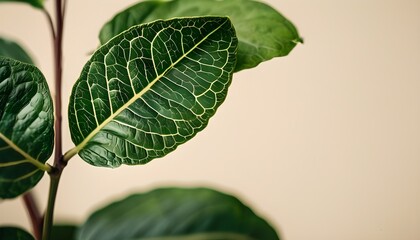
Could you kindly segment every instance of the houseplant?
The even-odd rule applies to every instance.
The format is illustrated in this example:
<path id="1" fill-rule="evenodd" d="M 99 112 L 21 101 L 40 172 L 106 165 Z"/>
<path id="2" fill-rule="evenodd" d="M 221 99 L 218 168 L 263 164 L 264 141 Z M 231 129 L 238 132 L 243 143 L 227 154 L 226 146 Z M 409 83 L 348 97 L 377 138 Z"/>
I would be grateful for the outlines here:
<path id="1" fill-rule="evenodd" d="M 41 73 L 31 62 L 20 47 L 9 41 L 3 41 L 1 48 L 6 50 L 0 62 L 1 97 L 0 102 L 0 178 L 0 198 L 14 198 L 25 193 L 24 197 L 30 205 L 32 195 L 28 192 L 47 171 L 51 181 L 48 205 L 44 217 L 32 217 L 34 234 L 37 239 L 51 239 L 54 203 L 60 177 L 69 160 L 77 154 L 91 165 L 105 167 L 117 167 L 122 164 L 133 165 L 144 164 L 155 158 L 162 157 L 193 137 L 207 125 L 209 119 L 224 100 L 234 72 L 254 67 L 263 61 L 288 54 L 300 39 L 296 30 L 290 22 L 272 8 L 262 3 L 246 0 L 215 1 L 207 0 L 145 1 L 128 8 L 119 13 L 104 26 L 100 33 L 101 46 L 93 53 L 73 88 L 68 111 L 70 130 L 75 147 L 64 153 L 62 149 L 61 125 L 62 109 L 61 103 L 62 63 L 62 43 L 66 0 L 54 1 L 55 18 L 45 9 L 43 1 L 23 1 L 45 12 L 51 28 L 55 60 L 55 96 L 53 101 L 45 80 Z M 184 239 L 274 239 L 278 238 L 269 225 L 232 197 L 207 189 L 161 189 L 145 194 L 135 195 L 97 212 L 78 230 L 77 239 L 103 239 L 107 236 L 113 239 L 154 238 L 171 235 Z M 154 216 L 154 220 L 139 228 L 139 222 L 161 211 L 165 206 L 171 210 L 174 206 L 160 200 L 169 199 L 177 207 L 186 202 L 186 195 L 196 203 L 186 205 L 187 210 L 174 216 L 183 217 L 215 201 L 223 206 L 221 213 L 203 213 L 190 224 L 201 222 L 205 225 L 185 225 L 181 229 L 177 220 L 169 221 L 178 226 L 177 230 L 169 231 L 161 226 L 152 232 L 148 226 L 163 224 L 168 227 L 168 222 Z M 151 201 L 159 208 L 146 207 L 136 212 L 129 208 L 128 215 L 136 220 L 125 218 L 116 228 L 114 210 L 117 205 L 119 214 L 123 206 L 136 206 Z M 15 228 L 3 228 L 3 234 L 26 234 Z M 234 205 L 241 214 L 236 216 L 231 213 Z M 217 218 L 225 219 L 230 216 L 232 220 L 222 224 Z M 110 222 L 97 226 L 98 222 L 109 218 Z M 54 149 L 54 156 L 50 166 L 47 162 Z M 207 223 L 201 219 L 215 219 Z"/>

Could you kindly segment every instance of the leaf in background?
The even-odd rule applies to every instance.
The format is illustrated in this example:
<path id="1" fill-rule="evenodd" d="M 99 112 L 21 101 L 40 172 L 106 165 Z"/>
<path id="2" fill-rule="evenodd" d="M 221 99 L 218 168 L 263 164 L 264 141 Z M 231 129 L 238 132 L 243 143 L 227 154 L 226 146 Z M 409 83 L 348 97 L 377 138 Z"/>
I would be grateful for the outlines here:
<path id="1" fill-rule="evenodd" d="M 20 2 L 27 3 L 31 5 L 36 8 L 42 9 L 44 8 L 43 4 L 44 6 L 44 0 L 0 0 L 0 4 L 2 2 Z"/>
<path id="2" fill-rule="evenodd" d="M 19 228 L 13 227 L 0 227 L 0 239 L 3 240 L 36 240 L 30 234 L 23 230 Z"/>
<path id="3" fill-rule="evenodd" d="M 75 240 L 76 238 L 76 236 L 77 226 L 72 224 L 57 224 L 53 226 L 51 233 L 51 239 L 54 240 Z"/>
<path id="4" fill-rule="evenodd" d="M 25 63 L 32 64 L 33 64 L 33 60 L 31 58 L 27 53 L 20 45 L 15 42 L 5 39 L 0 37 L 0 56 L 11 58 Z"/>
<path id="5" fill-rule="evenodd" d="M 132 195 L 123 200 L 115 202 L 93 213 L 79 229 L 77 240 L 126 240 L 131 239 L 154 240 L 186 240 L 190 239 L 199 240 L 279 240 L 275 231 L 270 225 L 237 199 L 235 197 L 206 188 L 161 188 L 147 193 Z"/>
<path id="6" fill-rule="evenodd" d="M 0 57 L 0 198 L 13 198 L 25 192 L 37 184 L 42 177 L 44 172 L 50 168 L 44 164 L 47 161 L 53 150 L 53 144 L 54 136 L 53 123 L 54 119 L 53 112 L 53 104 L 47 84 L 43 75 L 35 66 L 23 63 L 7 58 Z"/>
<path id="7" fill-rule="evenodd" d="M 152 21 L 159 19 L 167 19 L 175 17 L 208 15 L 229 16 L 235 28 L 239 43 L 238 48 L 237 63 L 235 72 L 245 69 L 252 68 L 256 66 L 260 63 L 276 57 L 287 56 L 297 43 L 302 41 L 294 25 L 273 8 L 263 3 L 250 0 L 186 0 L 158 1 L 154 1 L 143 1 L 119 13 L 102 28 L 99 36 L 101 43 L 105 43 L 110 39 L 131 26 Z"/>
<path id="8" fill-rule="evenodd" d="M 72 139 L 77 146 L 73 151 L 78 152 L 82 159 L 89 163 L 97 166 L 116 167 L 122 164 L 144 164 L 155 158 L 161 157 L 172 151 L 179 145 L 190 139 L 206 126 L 210 118 L 225 98 L 235 64 L 235 57 L 237 41 L 233 27 L 228 18 L 214 17 L 203 17 L 201 18 L 183 18 L 166 21 L 159 21 L 134 27 L 114 38 L 94 53 L 91 59 L 85 66 L 79 79 L 73 88 L 69 106 L 69 120 Z"/>

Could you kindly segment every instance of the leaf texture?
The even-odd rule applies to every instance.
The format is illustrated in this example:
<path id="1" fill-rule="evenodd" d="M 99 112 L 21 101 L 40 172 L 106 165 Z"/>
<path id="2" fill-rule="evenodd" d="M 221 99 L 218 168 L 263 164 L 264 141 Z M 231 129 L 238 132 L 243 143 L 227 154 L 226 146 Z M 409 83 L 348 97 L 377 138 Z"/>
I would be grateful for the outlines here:
<path id="1" fill-rule="evenodd" d="M 161 157 L 172 151 L 179 145 L 190 139 L 207 125 L 209 119 L 215 112 L 217 108 L 225 99 L 235 65 L 237 41 L 234 29 L 228 18 L 222 17 L 202 17 L 200 18 L 181 18 L 135 26 L 112 39 L 93 54 L 92 58 L 85 66 L 79 79 L 73 88 L 69 108 L 70 129 L 73 142 L 77 145 L 75 149 L 84 161 L 97 166 L 116 167 L 122 164 L 132 165 L 146 163 L 155 158 Z"/>
<path id="2" fill-rule="evenodd" d="M 253 68 L 262 62 L 269 60 L 275 57 L 287 56 L 297 43 L 302 41 L 295 26 L 286 18 L 273 8 L 261 2 L 250 0 L 174 0 L 165 1 L 153 0 L 151 1 L 143 1 L 118 13 L 116 16 L 103 26 L 99 36 L 101 43 L 105 43 L 110 39 L 130 27 L 138 24 L 145 23 L 159 19 L 167 19 L 175 17 L 198 16 L 207 16 L 211 15 L 222 16 L 229 16 L 235 28 L 239 42 L 236 67 L 235 72 L 245 69 Z"/>
<path id="3" fill-rule="evenodd" d="M 42 9 L 44 6 L 44 0 L 0 0 L 0 4 L 2 2 L 18 2 L 27 3 L 31 5 L 36 8 Z"/>
<path id="4" fill-rule="evenodd" d="M 79 229 L 76 240 L 132 240 L 136 239 L 147 240 L 278 240 L 279 237 L 274 229 L 263 219 L 257 215 L 248 207 L 232 196 L 213 190 L 205 188 L 160 188 L 147 193 L 131 195 L 125 199 L 113 203 L 93 213 Z"/>
<path id="5" fill-rule="evenodd" d="M 23 193 L 36 185 L 48 168 L 44 163 L 48 160 L 53 150 L 54 131 L 53 126 L 54 119 L 52 101 L 47 84 L 43 75 L 36 67 L 7 58 L 0 57 L 0 198 L 13 198 Z"/>
<path id="6" fill-rule="evenodd" d="M 13 41 L 3 38 L 0 37 L 0 56 L 11 58 L 25 63 L 32 64 L 33 64 L 33 61 L 29 55 L 20 45 Z"/>

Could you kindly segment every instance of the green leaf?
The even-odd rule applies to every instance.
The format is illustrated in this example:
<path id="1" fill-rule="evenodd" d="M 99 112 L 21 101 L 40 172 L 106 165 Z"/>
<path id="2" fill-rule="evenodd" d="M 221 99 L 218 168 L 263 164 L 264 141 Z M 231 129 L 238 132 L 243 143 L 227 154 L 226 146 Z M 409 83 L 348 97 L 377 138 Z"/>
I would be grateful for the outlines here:
<path id="1" fill-rule="evenodd" d="M 250 0 L 181 0 L 165 1 L 155 0 L 153 1 L 143 1 L 119 13 L 102 28 L 99 36 L 101 43 L 105 43 L 114 36 L 134 25 L 148 22 L 159 19 L 166 19 L 178 17 L 208 15 L 229 16 L 235 28 L 239 42 L 236 68 L 235 72 L 245 69 L 256 67 L 260 63 L 274 58 L 288 55 L 298 42 L 303 42 L 293 24 L 273 8 L 263 3 Z"/>
<path id="2" fill-rule="evenodd" d="M 54 119 L 53 112 L 53 105 L 47 84 L 43 75 L 35 66 L 27 64 L 7 58 L 0 57 L 0 198 L 13 198 L 25 192 L 37 184 L 43 175 L 44 171 L 48 171 L 50 167 L 44 164 L 52 153 L 54 136 L 53 123 Z"/>
<path id="3" fill-rule="evenodd" d="M 44 7 L 44 0 L 0 0 L 0 4 L 2 2 L 20 2 L 27 3 L 33 6 L 33 7 L 43 9 Z"/>
<path id="4" fill-rule="evenodd" d="M 32 64 L 33 64 L 33 61 L 29 55 L 20 45 L 15 42 L 5 39 L 0 37 L 0 56 L 11 58 L 25 63 Z"/>
<path id="5" fill-rule="evenodd" d="M 234 197 L 217 191 L 205 188 L 161 188 L 147 193 L 133 195 L 123 200 L 115 202 L 93 213 L 79 229 L 77 236 L 78 240 L 159 240 L 260 240 L 275 240 L 279 239 L 274 229 L 264 220 L 258 216 L 250 209 Z"/>
<path id="6" fill-rule="evenodd" d="M 134 165 L 146 163 L 155 158 L 161 157 L 172 151 L 179 145 L 190 139 L 206 126 L 210 118 L 225 98 L 235 64 L 237 41 L 233 27 L 228 18 L 214 17 L 203 17 L 201 18 L 183 18 L 155 22 L 134 27 L 112 39 L 95 52 L 90 60 L 85 66 L 79 79 L 73 88 L 69 106 L 69 120 L 72 139 L 77 146 L 67 155 L 72 156 L 77 151 L 82 159 L 89 163 L 97 166 L 116 167 L 122 164 Z"/>
<path id="7" fill-rule="evenodd" d="M 77 226 L 72 224 L 61 224 L 57 225 L 54 225 L 51 232 L 51 239 L 54 240 L 75 240 L 76 238 L 76 236 Z"/>
<path id="8" fill-rule="evenodd" d="M 13 227 L 0 227 L 0 239 L 5 240 L 35 240 L 34 237 L 25 231 L 19 228 Z"/>

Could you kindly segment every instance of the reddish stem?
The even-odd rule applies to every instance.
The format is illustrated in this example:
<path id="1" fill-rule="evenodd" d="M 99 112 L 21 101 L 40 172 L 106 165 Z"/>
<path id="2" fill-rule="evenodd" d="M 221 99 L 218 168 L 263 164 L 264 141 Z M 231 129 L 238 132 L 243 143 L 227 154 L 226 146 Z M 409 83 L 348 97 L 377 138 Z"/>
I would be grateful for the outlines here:
<path id="1" fill-rule="evenodd" d="M 61 113 L 62 103 L 61 99 L 62 81 L 62 50 L 63 28 L 63 11 L 62 0 L 56 0 L 55 8 L 56 16 L 56 35 L 55 39 L 54 44 L 55 82 L 55 129 L 55 148 L 54 167 L 60 164 L 60 160 L 62 157 L 62 118 Z"/>
<path id="2" fill-rule="evenodd" d="M 52 27 L 53 37 L 54 62 L 55 76 L 55 127 L 54 125 L 55 133 L 55 149 L 53 169 L 49 174 L 50 176 L 50 186 L 47 207 L 44 217 L 42 236 L 42 240 L 49 240 L 53 224 L 54 210 L 58 187 L 61 175 L 63 170 L 67 164 L 67 162 L 63 161 L 62 144 L 62 65 L 62 52 L 63 32 L 65 9 L 63 5 L 64 0 L 55 0 L 55 15 L 56 13 L 55 22 L 55 29 Z"/>
<path id="3" fill-rule="evenodd" d="M 40 240 L 42 236 L 42 232 L 43 218 L 39 210 L 37 202 L 34 196 L 31 192 L 27 192 L 27 193 L 23 195 L 24 204 L 25 204 L 28 213 L 31 220 L 32 227 L 34 235 L 37 240 Z"/>

